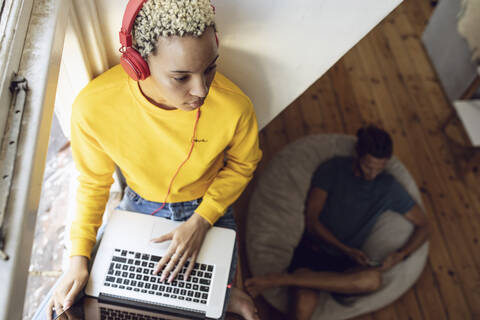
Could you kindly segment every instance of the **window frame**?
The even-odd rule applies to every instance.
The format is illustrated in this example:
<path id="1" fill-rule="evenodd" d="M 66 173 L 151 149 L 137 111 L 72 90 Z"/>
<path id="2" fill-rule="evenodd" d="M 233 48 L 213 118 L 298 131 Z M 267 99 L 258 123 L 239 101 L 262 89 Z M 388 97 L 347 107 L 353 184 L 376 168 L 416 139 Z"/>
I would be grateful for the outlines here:
<path id="1" fill-rule="evenodd" d="M 2 286 L 0 293 L 0 319 L 18 319 L 22 317 L 23 307 L 35 227 L 36 217 L 39 202 L 54 106 L 57 83 L 67 21 L 71 0 L 3 0 L 2 5 L 12 4 L 12 9 L 5 17 L 5 29 L 0 29 L 0 35 L 4 35 L 6 40 L 0 50 L 0 67 L 7 71 L 2 75 L 0 86 L 0 137 L 3 139 L 7 118 L 12 100 L 12 95 L 9 90 L 10 83 L 15 72 L 27 79 L 29 87 L 18 142 L 12 183 L 6 209 L 3 230 L 5 237 L 4 251 L 10 256 L 8 260 L 0 260 L 0 282 Z"/>

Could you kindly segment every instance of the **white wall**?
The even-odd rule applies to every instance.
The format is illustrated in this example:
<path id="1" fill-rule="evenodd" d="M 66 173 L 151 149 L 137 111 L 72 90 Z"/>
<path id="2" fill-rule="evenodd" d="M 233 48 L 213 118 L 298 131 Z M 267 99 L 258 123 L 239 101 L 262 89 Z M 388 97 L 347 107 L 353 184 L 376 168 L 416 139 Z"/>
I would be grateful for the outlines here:
<path id="1" fill-rule="evenodd" d="M 232 80 L 249 95 L 255 106 L 261 129 L 323 74 L 381 20 L 401 2 L 401 0 L 303 0 L 299 1 L 283 0 L 213 0 L 216 8 L 220 42 L 220 51 L 219 70 Z M 97 46 L 96 50 L 91 50 L 89 59 L 97 61 L 106 61 L 108 67 L 118 63 L 118 35 L 124 8 L 128 0 L 75 0 L 79 18 L 88 21 L 81 24 L 87 48 Z M 102 70 L 102 63 L 96 63 L 96 69 L 92 68 L 94 76 Z M 93 41 L 92 37 L 101 38 L 101 44 L 97 41 Z M 93 2 L 96 6 L 97 17 L 92 7 Z M 69 104 L 61 106 L 68 108 Z"/>

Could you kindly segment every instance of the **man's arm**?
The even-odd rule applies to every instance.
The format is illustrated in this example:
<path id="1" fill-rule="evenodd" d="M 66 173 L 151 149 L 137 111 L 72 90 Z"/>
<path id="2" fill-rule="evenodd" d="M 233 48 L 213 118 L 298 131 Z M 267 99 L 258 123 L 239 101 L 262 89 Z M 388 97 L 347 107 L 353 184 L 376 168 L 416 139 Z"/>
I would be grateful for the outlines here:
<path id="1" fill-rule="evenodd" d="M 319 217 L 322 211 L 327 199 L 328 193 L 322 189 L 317 187 L 312 187 L 310 191 L 307 199 L 305 215 L 305 221 L 307 232 L 317 238 L 322 240 L 335 247 L 346 254 L 352 256 L 354 249 L 349 247 L 344 244 L 333 235 L 328 228 L 319 221 Z"/>
<path id="2" fill-rule="evenodd" d="M 416 204 L 412 209 L 405 214 L 404 217 L 413 224 L 415 228 L 414 231 L 404 246 L 399 249 L 388 256 L 385 260 L 381 268 L 385 271 L 391 268 L 395 265 L 401 261 L 405 259 L 413 252 L 423 244 L 428 239 L 430 232 L 430 226 L 428 221 L 426 217 L 421 208 Z"/>

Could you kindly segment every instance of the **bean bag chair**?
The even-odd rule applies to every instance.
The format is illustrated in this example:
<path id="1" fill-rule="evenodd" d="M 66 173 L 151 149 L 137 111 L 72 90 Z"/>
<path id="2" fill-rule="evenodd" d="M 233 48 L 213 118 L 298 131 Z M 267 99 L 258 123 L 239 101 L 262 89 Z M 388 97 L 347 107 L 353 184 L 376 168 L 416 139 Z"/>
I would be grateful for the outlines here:
<path id="1" fill-rule="evenodd" d="M 273 272 L 284 272 L 289 266 L 293 253 L 301 238 L 304 228 L 304 206 L 312 175 L 321 163 L 335 156 L 345 156 L 354 155 L 354 147 L 357 137 L 337 134 L 321 134 L 304 137 L 288 145 L 273 158 L 259 178 L 249 205 L 246 232 L 246 246 L 248 263 L 253 276 L 258 276 Z M 406 259 L 382 275 L 383 281 L 381 289 L 373 293 L 342 298 L 334 297 L 327 292 L 322 292 L 319 296 L 318 303 L 312 319 L 346 319 L 376 310 L 390 304 L 408 290 L 416 281 L 424 268 L 428 253 L 428 243 L 425 243 Z M 412 224 L 398 213 L 388 211 L 380 216 L 362 249 L 371 258 L 376 261 L 382 261 L 391 252 L 401 247 L 408 239 L 414 228 Z M 423 208 L 421 197 L 415 182 L 405 167 L 395 156 L 387 164 L 386 170 L 398 180 L 417 203 Z M 263 297 L 274 307 L 283 312 L 287 311 L 288 301 L 287 288 L 272 288 L 263 293 Z"/>

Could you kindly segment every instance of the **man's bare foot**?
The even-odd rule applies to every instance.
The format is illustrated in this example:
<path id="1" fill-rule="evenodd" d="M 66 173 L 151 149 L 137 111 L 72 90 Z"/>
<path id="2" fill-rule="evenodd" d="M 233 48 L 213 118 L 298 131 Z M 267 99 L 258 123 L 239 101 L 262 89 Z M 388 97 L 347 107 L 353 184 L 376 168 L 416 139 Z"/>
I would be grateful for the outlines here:
<path id="1" fill-rule="evenodd" d="M 227 311 L 241 315 L 244 319 L 249 320 L 260 320 L 258 315 L 257 310 L 251 297 L 241 290 L 233 286 L 231 293 L 230 299 Z"/>
<path id="2" fill-rule="evenodd" d="M 257 296 L 264 291 L 268 289 L 279 285 L 278 281 L 281 275 L 277 273 L 271 273 L 266 275 L 258 277 L 254 277 L 246 280 L 245 283 L 245 288 L 248 293 L 253 297 Z"/>

